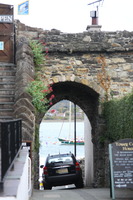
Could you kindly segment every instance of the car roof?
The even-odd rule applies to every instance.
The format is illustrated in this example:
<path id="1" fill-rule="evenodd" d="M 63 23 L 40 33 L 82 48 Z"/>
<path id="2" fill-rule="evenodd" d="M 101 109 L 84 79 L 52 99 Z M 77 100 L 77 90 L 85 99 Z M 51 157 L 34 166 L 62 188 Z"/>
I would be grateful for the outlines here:
<path id="1" fill-rule="evenodd" d="M 49 153 L 48 157 L 52 157 L 65 156 L 70 155 L 70 156 L 74 155 L 70 152 L 71 153 L 62 153 L 51 155 Z"/>

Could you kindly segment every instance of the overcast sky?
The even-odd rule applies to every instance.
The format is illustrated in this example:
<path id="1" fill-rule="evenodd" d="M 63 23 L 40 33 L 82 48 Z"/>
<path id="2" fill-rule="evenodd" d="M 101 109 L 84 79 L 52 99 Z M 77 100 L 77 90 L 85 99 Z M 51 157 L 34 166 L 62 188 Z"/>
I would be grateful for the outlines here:
<path id="1" fill-rule="evenodd" d="M 14 5 L 14 11 L 15 19 L 19 19 L 23 23 L 29 26 L 41 28 L 48 30 L 50 30 L 53 28 L 60 30 L 63 32 L 76 33 L 86 31 L 86 27 L 91 24 L 90 11 L 97 9 L 95 6 L 90 6 L 87 4 L 97 0 L 29 0 L 29 15 L 18 15 L 17 8 L 18 4 L 22 3 L 27 0 L 0 0 L 0 3 L 9 4 Z M 104 0 L 102 5 L 99 6 L 99 25 L 103 25 L 101 30 L 106 31 L 113 31 L 122 30 L 133 31 L 133 0 Z M 99 4 L 94 4 L 97 5 Z"/>

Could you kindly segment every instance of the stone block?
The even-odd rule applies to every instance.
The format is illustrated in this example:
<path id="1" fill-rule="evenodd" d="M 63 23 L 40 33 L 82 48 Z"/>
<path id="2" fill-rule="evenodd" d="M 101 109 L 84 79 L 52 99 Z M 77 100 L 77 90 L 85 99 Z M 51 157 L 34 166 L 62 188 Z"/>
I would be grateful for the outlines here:
<path id="1" fill-rule="evenodd" d="M 32 128 L 26 121 L 22 121 L 22 127 L 23 127 L 28 131 L 29 135 L 31 135 L 32 138 L 32 134 L 33 135 L 35 130 L 33 126 Z"/>
<path id="2" fill-rule="evenodd" d="M 33 139 L 34 139 L 32 134 L 30 134 L 28 129 L 22 126 L 22 133 L 23 131 L 22 140 L 25 141 L 33 141 Z"/>
<path id="3" fill-rule="evenodd" d="M 22 36 L 24 36 L 30 39 L 37 38 L 38 38 L 38 32 L 36 31 L 19 31 L 19 35 Z"/>
<path id="4" fill-rule="evenodd" d="M 123 58 L 118 58 L 120 57 L 116 58 L 112 58 L 110 59 L 112 64 L 115 63 L 124 63 L 125 62 L 126 64 L 126 60 Z"/>
<path id="5" fill-rule="evenodd" d="M 32 103 L 26 98 L 21 98 L 23 99 L 20 99 L 17 101 L 16 102 L 14 105 L 14 109 L 18 109 L 16 108 L 23 106 L 21 105 L 28 107 L 31 111 L 32 112 L 34 113 L 35 111 L 35 109 Z"/>
<path id="6" fill-rule="evenodd" d="M 88 80 L 86 79 L 81 79 L 81 83 L 85 85 L 88 85 Z"/>
<path id="7" fill-rule="evenodd" d="M 59 82 L 59 79 L 56 77 L 52 77 L 53 83 L 55 83 Z"/>
<path id="8" fill-rule="evenodd" d="M 28 59 L 22 60 L 21 60 L 17 62 L 17 68 L 18 66 L 16 74 L 17 76 L 21 76 L 22 73 L 26 73 L 31 76 L 34 77 L 34 70 L 35 70 L 33 65 L 30 63 L 29 64 L 29 60 Z"/>
<path id="9" fill-rule="evenodd" d="M 78 72 L 84 74 L 85 74 L 89 72 L 88 68 L 77 68 L 77 74 Z"/>
<path id="10" fill-rule="evenodd" d="M 20 115 L 24 115 L 24 116 L 27 122 L 28 120 L 29 124 L 32 124 L 30 125 L 34 127 L 35 119 L 35 114 L 32 112 L 31 111 L 28 107 L 22 105 L 21 107 L 17 107 L 14 112 L 14 116 L 18 116 L 16 117 L 21 118 Z"/>
<path id="11" fill-rule="evenodd" d="M 83 38 L 83 42 L 91 42 L 91 37 L 90 36 L 86 36 Z"/>

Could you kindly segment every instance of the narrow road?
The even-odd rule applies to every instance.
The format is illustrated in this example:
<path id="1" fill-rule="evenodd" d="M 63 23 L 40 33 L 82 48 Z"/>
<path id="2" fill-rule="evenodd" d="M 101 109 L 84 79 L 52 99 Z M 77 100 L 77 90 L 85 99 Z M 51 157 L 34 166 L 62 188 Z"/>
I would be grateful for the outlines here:
<path id="1" fill-rule="evenodd" d="M 92 189 L 87 188 L 81 189 L 77 189 L 73 186 L 66 186 L 64 187 L 56 187 L 51 190 L 34 190 L 33 193 L 32 198 L 31 196 L 30 200 L 111 200 L 110 195 L 110 191 L 108 188 Z M 116 199 L 122 200 L 120 199 L 127 200 L 133 200 L 133 190 L 124 191 L 122 190 L 118 190 L 120 191 L 116 191 Z"/>

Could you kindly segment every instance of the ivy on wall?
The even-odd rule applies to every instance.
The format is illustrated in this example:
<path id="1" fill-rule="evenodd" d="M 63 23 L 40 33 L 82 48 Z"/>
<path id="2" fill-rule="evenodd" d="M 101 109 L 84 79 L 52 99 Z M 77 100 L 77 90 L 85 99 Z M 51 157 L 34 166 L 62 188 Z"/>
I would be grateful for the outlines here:
<path id="1" fill-rule="evenodd" d="M 113 142 L 120 139 L 127 138 L 133 138 L 133 91 L 132 93 L 127 95 L 121 99 L 117 100 L 113 100 L 103 103 L 104 109 L 103 108 L 103 113 L 106 123 L 106 128 L 105 137 L 111 142 Z"/>
<path id="2" fill-rule="evenodd" d="M 44 63 L 45 59 L 43 52 L 43 47 L 41 43 L 40 43 L 36 40 L 31 40 L 30 43 L 29 43 L 33 53 L 34 57 L 34 63 L 36 68 L 40 66 L 40 65 Z"/>

